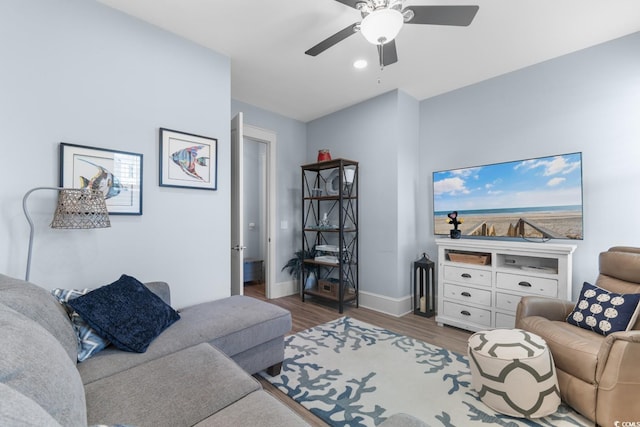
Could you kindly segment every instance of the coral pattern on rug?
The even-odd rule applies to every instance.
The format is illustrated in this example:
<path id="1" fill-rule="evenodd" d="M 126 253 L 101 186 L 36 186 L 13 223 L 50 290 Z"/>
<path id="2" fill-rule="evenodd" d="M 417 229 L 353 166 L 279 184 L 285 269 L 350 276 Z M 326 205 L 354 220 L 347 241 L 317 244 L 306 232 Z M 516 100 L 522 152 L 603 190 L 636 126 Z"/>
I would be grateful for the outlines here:
<path id="1" fill-rule="evenodd" d="M 430 426 L 468 426 L 472 425 L 521 426 L 591 426 L 590 422 L 563 404 L 556 413 L 540 419 L 521 419 L 498 414 L 480 401 L 478 395 L 471 387 L 471 375 L 467 358 L 460 354 L 347 317 L 343 317 L 287 337 L 285 341 L 285 358 L 281 374 L 273 377 L 263 372 L 261 376 L 330 425 L 335 426 L 376 426 L 395 413 L 408 413 L 422 420 Z"/>

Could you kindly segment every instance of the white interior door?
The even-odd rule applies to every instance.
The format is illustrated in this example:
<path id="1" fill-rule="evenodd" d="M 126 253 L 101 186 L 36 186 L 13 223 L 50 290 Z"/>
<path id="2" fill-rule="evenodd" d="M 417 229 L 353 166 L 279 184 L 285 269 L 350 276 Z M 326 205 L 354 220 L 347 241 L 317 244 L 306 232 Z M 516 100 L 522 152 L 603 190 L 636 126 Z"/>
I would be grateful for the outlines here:
<path id="1" fill-rule="evenodd" d="M 242 295 L 244 282 L 243 267 L 243 257 L 244 243 L 242 222 L 244 217 L 243 208 L 243 114 L 239 113 L 232 119 L 231 126 L 231 247 L 231 295 Z"/>

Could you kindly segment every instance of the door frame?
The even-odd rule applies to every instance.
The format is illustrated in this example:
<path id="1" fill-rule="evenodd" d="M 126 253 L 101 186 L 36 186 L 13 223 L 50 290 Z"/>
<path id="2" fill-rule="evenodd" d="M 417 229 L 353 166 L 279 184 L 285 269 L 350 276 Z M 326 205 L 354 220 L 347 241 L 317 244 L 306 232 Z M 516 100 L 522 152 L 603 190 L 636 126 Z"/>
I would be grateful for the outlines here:
<path id="1" fill-rule="evenodd" d="M 244 134 L 243 113 L 239 112 L 231 121 L 230 144 L 230 213 L 230 244 L 232 244 L 230 258 L 230 295 L 243 295 L 244 285 L 243 272 L 244 268 L 243 257 L 244 246 L 243 237 L 243 227 L 242 222 L 244 217 L 243 208 L 243 156 Z"/>
<path id="2" fill-rule="evenodd" d="M 272 131 L 243 123 L 243 128 L 242 143 L 247 138 L 266 145 L 266 181 L 265 185 L 266 191 L 265 200 L 266 204 L 265 209 L 265 221 L 266 225 L 265 242 L 265 258 L 264 262 L 265 270 L 265 297 L 271 300 L 276 277 L 276 269 L 275 265 L 276 261 L 275 243 L 276 225 L 276 164 L 277 142 L 276 133 Z M 242 220 L 238 222 L 242 225 Z"/>

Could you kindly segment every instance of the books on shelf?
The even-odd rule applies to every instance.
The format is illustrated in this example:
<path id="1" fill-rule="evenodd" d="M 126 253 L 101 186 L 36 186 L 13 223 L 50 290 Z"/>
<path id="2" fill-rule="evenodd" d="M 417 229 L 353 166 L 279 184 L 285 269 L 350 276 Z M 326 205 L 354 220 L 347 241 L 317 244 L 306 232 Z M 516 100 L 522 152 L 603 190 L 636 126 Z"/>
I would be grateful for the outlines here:
<path id="1" fill-rule="evenodd" d="M 339 263 L 338 259 L 336 256 L 328 255 L 320 255 L 322 256 L 318 256 L 314 257 L 315 261 L 328 263 L 337 264 Z"/>
<path id="2" fill-rule="evenodd" d="M 316 245 L 315 248 L 316 251 L 331 252 L 339 252 L 339 248 L 335 245 L 324 244 L 320 245 Z"/>

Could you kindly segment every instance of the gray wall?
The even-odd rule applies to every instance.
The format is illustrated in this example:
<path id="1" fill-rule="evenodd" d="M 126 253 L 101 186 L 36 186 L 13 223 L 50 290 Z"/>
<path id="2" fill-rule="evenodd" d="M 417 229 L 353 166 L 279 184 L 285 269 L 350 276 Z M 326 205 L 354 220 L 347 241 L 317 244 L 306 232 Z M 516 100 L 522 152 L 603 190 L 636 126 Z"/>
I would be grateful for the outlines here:
<path id="1" fill-rule="evenodd" d="M 578 244 L 574 259 L 574 298 L 583 281 L 594 281 L 597 274 L 597 254 L 613 245 L 640 245 L 640 232 L 634 225 L 634 214 L 640 210 L 640 198 L 636 197 L 635 187 L 640 175 L 637 164 L 640 157 L 640 70 L 640 32 L 626 37 L 436 97 L 418 102 L 400 91 L 393 91 L 308 123 L 308 162 L 314 161 L 318 149 L 329 148 L 333 157 L 345 157 L 360 161 L 360 287 L 364 291 L 392 298 L 400 298 L 409 294 L 411 263 L 423 250 L 434 260 L 437 254 L 434 241 L 432 207 L 432 171 L 579 151 L 583 152 L 584 198 L 584 241 L 559 241 Z"/>
<path id="2" fill-rule="evenodd" d="M 397 247 L 398 269 L 398 288 L 394 296 L 399 297 L 405 296 L 412 292 L 412 280 L 413 262 L 417 259 L 420 252 L 419 237 L 416 232 L 416 225 L 422 218 L 417 217 L 417 204 L 421 196 L 418 191 L 418 181 L 420 166 L 417 154 L 419 147 L 419 102 L 410 96 L 398 91 L 398 126 L 396 143 L 398 152 L 397 163 L 397 172 L 398 178 L 397 189 L 398 193 L 397 204 L 397 226 L 398 240 Z"/>
<path id="3" fill-rule="evenodd" d="M 634 223 L 640 204 L 637 194 L 640 122 L 640 33 L 420 102 L 396 90 L 306 124 L 230 99 L 230 59 L 91 1 L 75 0 L 0 1 L 0 90 L 0 127 L 4 131 L 0 164 L 0 272 L 22 278 L 26 260 L 28 228 L 21 210 L 21 196 L 32 187 L 58 184 L 58 143 L 64 142 L 143 153 L 144 157 L 144 216 L 113 216 L 111 230 L 63 231 L 47 229 L 54 203 L 53 194 L 33 193 L 30 203 L 36 226 L 32 280 L 46 287 L 94 287 L 114 280 L 123 272 L 148 280 L 168 280 L 173 286 L 176 306 L 229 295 L 229 114 L 243 111 L 248 124 L 275 131 L 278 139 L 276 266 L 281 267 L 300 246 L 300 164 L 315 161 L 318 149 L 329 148 L 333 156 L 360 160 L 360 275 L 362 291 L 399 300 L 409 294 L 410 264 L 423 250 L 435 257 L 432 224 L 431 172 L 437 170 L 577 151 L 583 151 L 585 219 L 585 240 L 578 242 L 574 268 L 574 293 L 582 281 L 596 278 L 598 252 L 612 245 L 639 245 L 640 233 Z M 218 192 L 158 187 L 158 127 L 164 127 L 219 138 Z M 278 271 L 277 282 L 290 281 L 286 273 Z"/>
<path id="4" fill-rule="evenodd" d="M 460 90 L 422 101 L 420 115 L 420 175 L 418 221 L 417 229 L 422 245 L 435 255 L 436 249 L 433 240 L 432 209 L 432 171 L 580 151 L 583 155 L 584 241 L 561 241 L 578 244 L 574 256 L 574 298 L 584 281 L 593 281 L 597 277 L 597 253 L 614 245 L 640 245 L 640 229 L 636 225 L 636 217 L 640 209 L 637 185 L 640 180 L 640 57 L 640 32 L 629 36 L 477 84 Z"/>
<path id="5" fill-rule="evenodd" d="M 74 0 L 0 1 L 0 128 L 2 132 L 2 154 L 0 164 L 0 272 L 23 278 L 26 263 L 28 227 L 21 208 L 22 195 L 33 186 L 58 186 L 58 143 L 63 142 L 143 153 L 143 216 L 111 216 L 111 229 L 83 231 L 52 230 L 48 228 L 55 202 L 53 192 L 34 192 L 29 202 L 36 226 L 36 234 L 31 279 L 45 287 L 95 287 L 116 280 L 122 272 L 145 280 L 166 280 L 172 285 L 175 305 L 182 306 L 190 303 L 229 295 L 230 262 L 229 207 L 230 63 L 228 58 L 193 44 L 92 1 Z M 158 187 L 158 127 L 164 127 L 219 138 L 218 192 Z"/>
<path id="6" fill-rule="evenodd" d="M 333 158 L 345 158 L 359 162 L 359 281 L 361 291 L 392 298 L 399 298 L 409 294 L 408 275 L 411 261 L 415 255 L 415 231 L 414 211 L 410 212 L 415 201 L 415 191 L 407 190 L 415 185 L 418 133 L 418 102 L 400 91 L 392 91 L 351 107 L 310 122 L 307 126 L 308 162 L 316 162 L 318 149 L 329 148 Z"/>

